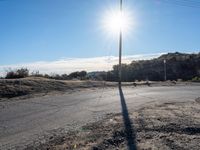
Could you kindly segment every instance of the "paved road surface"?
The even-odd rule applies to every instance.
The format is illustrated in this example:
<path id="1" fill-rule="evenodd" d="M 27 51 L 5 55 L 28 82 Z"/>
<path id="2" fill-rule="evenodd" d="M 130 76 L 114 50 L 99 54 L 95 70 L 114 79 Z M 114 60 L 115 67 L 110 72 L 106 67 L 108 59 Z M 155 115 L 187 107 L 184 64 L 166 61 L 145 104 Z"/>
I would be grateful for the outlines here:
<path id="1" fill-rule="evenodd" d="M 99 119 L 108 113 L 116 113 L 121 112 L 121 105 L 119 96 L 119 92 L 118 88 L 106 88 L 104 89 L 87 89 L 82 91 L 78 91 L 73 93 L 68 93 L 60 95 L 48 95 L 43 97 L 39 97 L 22 100 L 16 100 L 0 102 L 0 149 L 22 149 L 25 144 L 32 144 L 37 141 L 44 142 L 44 137 L 49 137 L 53 134 L 60 134 L 65 132 L 69 130 Z M 131 109 L 135 109 L 151 102 L 157 101 L 161 102 L 174 101 L 194 101 L 195 98 L 200 97 L 200 86 L 191 86 L 173 86 L 169 87 L 165 86 L 155 87 L 139 87 L 135 88 L 131 87 L 123 87 L 123 91 L 126 102 L 129 110 Z"/>

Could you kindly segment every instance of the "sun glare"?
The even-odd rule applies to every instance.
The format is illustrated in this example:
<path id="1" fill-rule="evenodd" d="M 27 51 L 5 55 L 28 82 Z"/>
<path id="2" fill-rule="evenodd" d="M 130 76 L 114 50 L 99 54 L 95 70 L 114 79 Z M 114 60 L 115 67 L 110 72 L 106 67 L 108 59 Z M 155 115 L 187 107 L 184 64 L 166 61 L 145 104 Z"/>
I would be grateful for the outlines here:
<path id="1" fill-rule="evenodd" d="M 118 34 L 121 30 L 124 33 L 128 32 L 129 30 L 130 32 L 131 25 L 132 23 L 130 13 L 123 11 L 123 12 L 119 10 L 113 10 L 106 12 L 104 17 L 103 20 L 103 26 L 106 30 L 108 32 L 114 34 Z"/>

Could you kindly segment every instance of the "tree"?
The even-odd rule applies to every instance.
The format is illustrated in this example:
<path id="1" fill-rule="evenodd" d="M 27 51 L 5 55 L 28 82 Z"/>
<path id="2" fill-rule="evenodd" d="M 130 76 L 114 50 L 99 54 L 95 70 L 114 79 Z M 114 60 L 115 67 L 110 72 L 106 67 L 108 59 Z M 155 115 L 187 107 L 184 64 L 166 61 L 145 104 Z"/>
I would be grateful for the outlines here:
<path id="1" fill-rule="evenodd" d="M 197 76 L 200 76 L 200 53 L 198 54 L 187 54 L 181 53 L 175 52 L 177 53 L 171 53 L 165 54 L 157 58 L 150 60 L 146 60 L 132 61 L 132 63 L 128 64 L 122 64 L 122 81 L 129 81 L 142 80 L 163 81 L 164 79 L 164 67 L 163 60 L 166 60 L 166 65 L 167 79 L 170 80 L 176 80 L 178 79 L 189 80 Z M 108 72 L 108 80 L 111 81 L 118 81 L 118 65 L 113 65 L 113 70 Z"/>
<path id="2" fill-rule="evenodd" d="M 7 71 L 6 75 L 6 79 L 22 78 L 24 78 L 29 76 L 29 70 L 26 68 L 20 68 L 22 69 L 13 70 L 9 69 L 9 71 Z"/>

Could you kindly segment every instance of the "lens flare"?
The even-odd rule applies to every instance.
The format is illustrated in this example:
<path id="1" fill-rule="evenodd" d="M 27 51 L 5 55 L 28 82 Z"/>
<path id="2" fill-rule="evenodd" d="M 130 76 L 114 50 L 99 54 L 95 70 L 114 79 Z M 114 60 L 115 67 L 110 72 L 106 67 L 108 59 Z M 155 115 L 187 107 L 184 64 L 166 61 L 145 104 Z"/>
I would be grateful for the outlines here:
<path id="1" fill-rule="evenodd" d="M 104 17 L 103 18 L 103 26 L 107 31 L 108 32 L 114 34 L 118 34 L 121 30 L 124 33 L 129 32 L 132 25 L 132 22 L 130 13 L 126 11 L 126 12 L 124 11 L 116 10 L 113 10 L 106 12 Z"/>

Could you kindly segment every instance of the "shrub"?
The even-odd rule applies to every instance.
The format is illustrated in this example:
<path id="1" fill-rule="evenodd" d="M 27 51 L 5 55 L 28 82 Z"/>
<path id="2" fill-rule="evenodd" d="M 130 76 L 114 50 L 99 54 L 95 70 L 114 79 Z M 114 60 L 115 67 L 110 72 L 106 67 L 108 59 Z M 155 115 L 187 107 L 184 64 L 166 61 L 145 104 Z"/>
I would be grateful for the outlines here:
<path id="1" fill-rule="evenodd" d="M 26 68 L 20 68 L 22 69 L 13 70 L 15 71 L 11 70 L 7 71 L 6 76 L 5 78 L 8 79 L 23 78 L 30 76 L 29 75 L 29 70 Z"/>
<path id="2" fill-rule="evenodd" d="M 87 72 L 85 71 L 80 71 L 82 72 L 77 71 L 75 72 L 73 72 L 68 75 L 68 78 L 71 79 L 76 79 L 74 78 L 79 79 L 85 79 L 87 74 Z"/>
<path id="3" fill-rule="evenodd" d="M 44 75 L 42 73 L 41 75 L 39 71 L 33 71 L 31 74 L 32 77 L 43 77 Z"/>
<path id="4" fill-rule="evenodd" d="M 196 82 L 200 82 L 200 77 L 197 77 L 197 76 L 191 79 L 193 80 L 191 81 Z"/>

